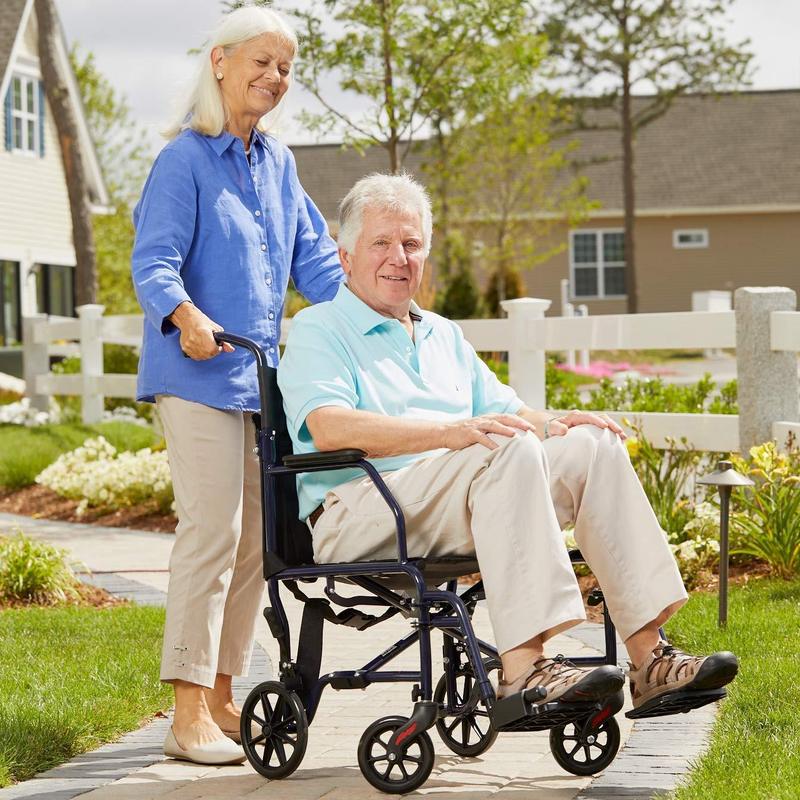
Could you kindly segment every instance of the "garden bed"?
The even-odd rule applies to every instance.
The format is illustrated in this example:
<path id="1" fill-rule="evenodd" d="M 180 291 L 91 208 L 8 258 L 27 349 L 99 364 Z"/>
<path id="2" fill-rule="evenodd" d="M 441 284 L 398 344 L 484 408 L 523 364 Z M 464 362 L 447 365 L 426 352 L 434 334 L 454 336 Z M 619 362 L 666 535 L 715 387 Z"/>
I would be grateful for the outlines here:
<path id="1" fill-rule="evenodd" d="M 78 501 L 63 498 L 48 488 L 36 484 L 14 491 L 0 491 L 0 512 L 61 521 L 94 524 L 104 526 L 119 527 L 158 532 L 173 533 L 178 522 L 173 514 L 162 514 L 154 511 L 151 504 L 143 504 L 110 512 L 97 511 L 89 509 L 81 515 L 77 514 Z"/>

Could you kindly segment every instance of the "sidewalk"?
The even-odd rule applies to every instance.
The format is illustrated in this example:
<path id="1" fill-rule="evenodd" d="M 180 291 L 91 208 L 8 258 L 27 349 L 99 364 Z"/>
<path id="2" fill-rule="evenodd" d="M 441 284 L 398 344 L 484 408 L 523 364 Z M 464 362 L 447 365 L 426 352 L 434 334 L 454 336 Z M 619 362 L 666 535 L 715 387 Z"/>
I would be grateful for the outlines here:
<path id="1" fill-rule="evenodd" d="M 325 692 L 316 718 L 310 728 L 308 750 L 300 767 L 288 780 L 268 782 L 247 766 L 215 768 L 162 759 L 159 749 L 169 720 L 158 720 L 143 729 L 23 784 L 0 791 L 0 800 L 25 797 L 67 800 L 78 795 L 91 800 L 144 800 L 157 797 L 167 800 L 206 800 L 243 797 L 276 800 L 363 800 L 385 796 L 368 785 L 357 767 L 356 750 L 362 731 L 378 717 L 411 712 L 410 687 L 406 684 L 381 684 L 362 691 Z M 612 766 L 594 779 L 564 774 L 549 754 L 548 733 L 501 734 L 490 750 L 474 760 L 457 757 L 431 732 L 437 756 L 432 776 L 416 794 L 444 794 L 464 800 L 513 791 L 520 800 L 589 800 L 593 798 L 650 798 L 654 792 L 673 789 L 693 758 L 701 755 L 715 712 L 704 710 L 676 719 L 637 724 L 631 737 L 632 724 L 623 716 L 629 705 L 616 717 L 622 730 L 623 748 Z M 90 581 L 143 603 L 162 603 L 168 580 L 166 569 L 173 536 L 169 535 L 53 522 L 0 514 L 0 533 L 16 528 L 63 546 L 95 573 Z M 342 627 L 327 627 L 322 671 L 360 666 L 408 631 L 408 621 L 393 619 L 365 633 Z M 554 638 L 547 650 L 571 656 L 594 654 L 603 641 L 599 626 L 586 625 Z M 257 655 L 251 677 L 237 682 L 240 699 L 257 682 L 270 679 L 279 653 L 264 624 L 259 629 Z M 478 636 L 492 640 L 486 607 L 478 606 L 474 620 Z M 286 601 L 292 632 L 298 631 L 302 608 L 292 597 Z M 415 669 L 416 651 L 412 648 L 392 663 L 395 669 Z M 435 664 L 434 675 L 441 674 L 441 664 Z"/>

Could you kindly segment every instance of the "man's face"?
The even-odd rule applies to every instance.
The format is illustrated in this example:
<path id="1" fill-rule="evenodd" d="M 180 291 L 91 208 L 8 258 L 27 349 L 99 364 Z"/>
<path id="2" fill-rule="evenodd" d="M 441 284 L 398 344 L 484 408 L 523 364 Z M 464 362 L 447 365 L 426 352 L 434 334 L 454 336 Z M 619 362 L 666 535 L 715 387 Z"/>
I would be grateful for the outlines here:
<path id="1" fill-rule="evenodd" d="M 418 214 L 402 214 L 366 208 L 363 213 L 361 233 L 352 254 L 339 249 L 343 268 L 348 277 L 348 286 L 361 300 L 379 313 L 397 318 L 405 317 L 408 313 L 410 301 L 420 285 L 423 273 L 425 260 L 421 220 Z"/>

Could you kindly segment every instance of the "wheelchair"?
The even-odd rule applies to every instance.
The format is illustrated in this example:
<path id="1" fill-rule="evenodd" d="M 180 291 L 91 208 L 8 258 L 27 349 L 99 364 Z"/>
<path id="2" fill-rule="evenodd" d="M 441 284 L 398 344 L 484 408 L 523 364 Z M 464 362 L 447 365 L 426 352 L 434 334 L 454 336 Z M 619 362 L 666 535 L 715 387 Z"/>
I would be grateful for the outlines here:
<path id="1" fill-rule="evenodd" d="M 338 691 L 364 688 L 380 682 L 411 682 L 412 713 L 378 718 L 364 731 L 357 749 L 358 767 L 371 786 L 388 793 L 401 794 L 416 790 L 428 779 L 434 764 L 434 747 L 428 731 L 434 727 L 444 744 L 454 753 L 466 758 L 479 756 L 491 746 L 499 733 L 549 730 L 550 751 L 562 769 L 579 776 L 594 775 L 614 760 L 620 744 L 620 729 L 614 716 L 625 704 L 622 691 L 596 702 L 546 702 L 546 690 L 537 686 L 498 701 L 488 674 L 500 668 L 499 652 L 492 645 L 477 638 L 472 625 L 473 611 L 485 595 L 481 581 L 458 593 L 458 578 L 480 571 L 476 559 L 467 557 L 417 558 L 407 556 L 404 514 L 379 474 L 360 449 L 293 455 L 275 369 L 268 366 L 265 353 L 250 338 L 219 332 L 214 339 L 247 349 L 256 359 L 261 413 L 254 415 L 256 448 L 261 466 L 263 563 L 269 602 L 263 613 L 280 650 L 278 678 L 253 687 L 242 708 L 241 742 L 249 764 L 269 780 L 287 777 L 299 767 L 306 750 L 309 730 L 326 686 Z M 314 564 L 310 529 L 299 520 L 295 478 L 298 473 L 356 467 L 368 474 L 396 519 L 397 559 L 352 563 Z M 410 632 L 359 669 L 337 671 L 320 676 L 324 622 L 365 630 L 399 614 L 410 621 Z M 725 697 L 724 688 L 706 692 L 687 692 L 658 699 L 625 715 L 634 718 L 685 712 Z M 605 653 L 601 656 L 569 659 L 579 665 L 617 665 L 616 630 L 603 604 Z M 279 592 L 282 585 L 304 604 L 295 658 L 286 612 Z M 419 670 L 384 669 L 394 658 L 413 646 L 419 647 Z M 443 672 L 434 686 L 431 634 L 437 630 L 442 634 Z M 324 598 L 308 596 L 298 584 L 324 582 Z M 364 593 L 344 596 L 337 589 L 337 581 Z M 590 606 L 604 603 L 599 588 L 588 599 Z M 583 563 L 580 551 L 571 551 L 573 563 Z M 378 608 L 383 613 L 369 614 L 364 608 Z"/>

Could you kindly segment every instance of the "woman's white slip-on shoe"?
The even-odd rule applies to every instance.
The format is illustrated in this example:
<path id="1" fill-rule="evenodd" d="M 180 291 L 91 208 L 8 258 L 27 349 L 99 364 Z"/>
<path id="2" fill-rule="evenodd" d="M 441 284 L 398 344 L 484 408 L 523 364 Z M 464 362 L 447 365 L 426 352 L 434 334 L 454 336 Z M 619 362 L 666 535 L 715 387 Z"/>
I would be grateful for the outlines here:
<path id="1" fill-rule="evenodd" d="M 241 747 L 226 736 L 219 740 L 185 749 L 178 744 L 171 726 L 165 740 L 163 750 L 165 755 L 172 758 L 184 760 L 203 765 L 220 765 L 239 764 L 245 761 L 246 757 Z"/>

